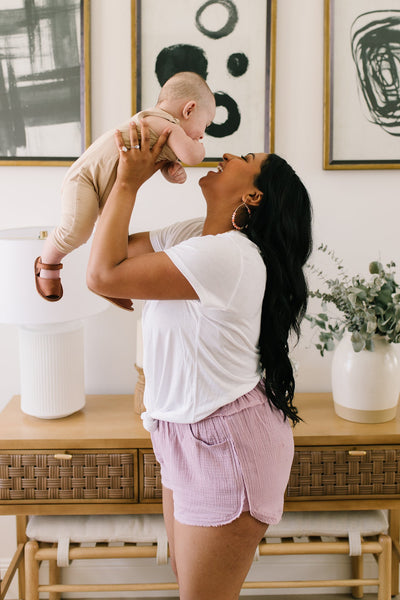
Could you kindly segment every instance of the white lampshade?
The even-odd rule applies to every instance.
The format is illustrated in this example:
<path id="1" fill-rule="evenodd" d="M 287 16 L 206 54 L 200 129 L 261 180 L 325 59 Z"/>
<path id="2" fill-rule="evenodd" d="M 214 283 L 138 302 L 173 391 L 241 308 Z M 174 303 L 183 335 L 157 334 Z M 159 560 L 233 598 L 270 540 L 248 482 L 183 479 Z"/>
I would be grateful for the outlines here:
<path id="1" fill-rule="evenodd" d="M 63 298 L 57 302 L 49 302 L 45 300 L 38 294 L 35 286 L 34 267 L 34 261 L 36 257 L 41 255 L 44 240 L 38 239 L 42 231 L 51 231 L 54 227 L 29 227 L 17 229 L 0 230 L 0 322 L 21 325 L 32 325 L 58 323 L 82 319 L 105 310 L 108 306 L 107 301 L 88 290 L 86 283 L 86 271 L 90 248 L 87 244 L 70 253 L 63 262 L 63 268 L 60 272 L 64 290 Z"/>
<path id="2" fill-rule="evenodd" d="M 106 300 L 89 291 L 86 285 L 86 271 L 90 248 L 87 244 L 70 253 L 63 262 L 63 268 L 60 273 L 65 294 L 59 302 L 49 302 L 42 298 L 35 289 L 34 260 L 41 254 L 44 241 L 42 232 L 50 232 L 53 227 L 27 227 L 18 229 L 0 230 L 0 322 L 19 325 L 21 397 L 21 409 L 27 414 L 41 418 L 62 418 L 84 407 L 85 401 L 84 376 L 84 340 L 82 319 L 105 310 L 110 305 Z"/>

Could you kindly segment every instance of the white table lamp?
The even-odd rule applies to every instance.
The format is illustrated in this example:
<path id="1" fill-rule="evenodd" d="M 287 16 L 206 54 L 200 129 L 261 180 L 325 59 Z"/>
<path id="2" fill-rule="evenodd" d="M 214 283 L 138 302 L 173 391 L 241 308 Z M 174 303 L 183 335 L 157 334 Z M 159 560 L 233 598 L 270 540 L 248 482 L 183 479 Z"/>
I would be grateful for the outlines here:
<path id="1" fill-rule="evenodd" d="M 86 271 L 90 247 L 86 244 L 65 257 L 61 274 L 64 291 L 63 298 L 57 302 L 49 302 L 43 299 L 36 290 L 34 272 L 34 259 L 41 254 L 46 234 L 54 227 L 26 227 L 0 231 L 0 322 L 19 325 L 20 377 L 21 409 L 24 413 L 40 418 L 51 419 L 64 417 L 83 408 L 85 401 L 84 376 L 84 335 L 82 319 L 105 310 L 109 305 L 107 301 L 89 291 L 86 285 Z"/>

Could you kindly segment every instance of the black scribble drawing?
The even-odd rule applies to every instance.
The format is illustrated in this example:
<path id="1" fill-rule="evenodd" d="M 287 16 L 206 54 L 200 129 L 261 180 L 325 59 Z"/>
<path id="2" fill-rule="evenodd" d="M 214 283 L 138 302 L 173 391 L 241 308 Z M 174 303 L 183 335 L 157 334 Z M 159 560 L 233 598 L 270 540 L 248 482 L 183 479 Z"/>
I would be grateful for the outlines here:
<path id="1" fill-rule="evenodd" d="M 395 136 L 400 136 L 400 11 L 394 10 L 382 10 L 361 14 L 353 23 L 351 29 L 351 49 L 357 73 L 357 78 L 362 104 L 368 119 L 379 126 L 388 133 Z"/>

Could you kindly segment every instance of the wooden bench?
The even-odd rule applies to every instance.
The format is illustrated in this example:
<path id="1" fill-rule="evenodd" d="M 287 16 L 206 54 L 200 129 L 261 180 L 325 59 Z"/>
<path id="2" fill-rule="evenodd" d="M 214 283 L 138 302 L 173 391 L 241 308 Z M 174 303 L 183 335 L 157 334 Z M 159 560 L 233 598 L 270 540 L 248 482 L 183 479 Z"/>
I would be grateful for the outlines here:
<path id="1" fill-rule="evenodd" d="M 168 559 L 167 540 L 162 515 L 92 515 L 88 516 L 31 516 L 27 529 L 29 540 L 25 546 L 26 590 L 26 600 L 39 600 L 39 592 L 48 592 L 51 600 L 57 600 L 62 592 L 108 592 L 178 590 L 176 582 L 159 583 L 67 584 L 60 583 L 60 567 L 67 566 L 72 560 L 87 559 L 157 558 L 157 564 L 166 564 Z M 364 511 L 320 512 L 290 512 L 285 514 L 279 524 L 270 526 L 258 547 L 255 560 L 260 556 L 338 554 L 349 555 L 352 565 L 352 577 L 348 579 L 325 579 L 245 582 L 243 588 L 258 589 L 287 588 L 351 587 L 354 598 L 363 598 L 363 586 L 378 586 L 378 600 L 391 600 L 391 539 L 387 534 L 387 520 L 384 512 L 377 510 Z M 370 553 L 376 558 L 378 565 L 377 578 L 363 578 L 363 557 Z M 42 561 L 49 561 L 49 584 L 39 586 L 39 566 Z M 81 546 L 86 542 L 92 542 L 92 547 Z"/>

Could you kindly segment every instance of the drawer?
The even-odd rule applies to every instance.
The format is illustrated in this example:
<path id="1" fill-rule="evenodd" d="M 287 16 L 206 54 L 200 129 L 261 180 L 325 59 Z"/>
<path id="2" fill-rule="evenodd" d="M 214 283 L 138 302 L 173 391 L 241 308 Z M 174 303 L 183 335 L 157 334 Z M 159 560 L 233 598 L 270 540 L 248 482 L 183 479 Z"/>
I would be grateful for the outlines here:
<path id="1" fill-rule="evenodd" d="M 153 450 L 141 449 L 139 452 L 139 465 L 140 469 L 139 486 L 140 503 L 160 503 L 162 500 L 162 490 L 160 466 L 155 457 Z"/>
<path id="2" fill-rule="evenodd" d="M 288 498 L 305 497 L 356 497 L 396 496 L 400 494 L 400 448 L 395 446 L 359 447 L 348 447 L 337 446 L 333 447 L 324 447 L 296 448 L 286 494 Z"/>
<path id="3" fill-rule="evenodd" d="M 37 451 L 33 452 L 19 451 L 11 453 L 0 453 L 0 498 L 2 502 L 58 501 L 62 503 L 77 503 L 98 501 L 105 502 L 138 502 L 137 450 L 113 450 L 105 452 L 76 450 L 60 451 Z"/>
<path id="4" fill-rule="evenodd" d="M 324 447 L 296 448 L 289 481 L 286 492 L 286 497 L 292 499 L 340 497 L 392 497 L 400 495 L 400 448 L 396 447 Z M 139 450 L 140 472 L 140 503 L 161 502 L 161 485 L 160 468 L 152 450 Z"/>

